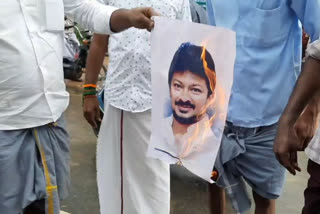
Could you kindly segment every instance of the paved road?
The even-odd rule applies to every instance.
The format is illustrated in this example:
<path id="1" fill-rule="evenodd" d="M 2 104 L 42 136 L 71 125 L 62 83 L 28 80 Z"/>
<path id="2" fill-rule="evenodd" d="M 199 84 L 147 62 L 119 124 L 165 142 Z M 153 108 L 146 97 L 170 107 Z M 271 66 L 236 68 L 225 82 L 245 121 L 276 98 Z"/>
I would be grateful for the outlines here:
<path id="1" fill-rule="evenodd" d="M 71 95 L 70 104 L 66 114 L 68 125 L 68 129 L 71 136 L 71 142 L 72 160 L 71 164 L 72 174 L 72 185 L 70 197 L 63 202 L 62 209 L 63 210 L 72 214 L 99 214 L 99 207 L 97 193 L 95 170 L 96 139 L 90 127 L 82 117 L 81 100 L 80 90 L 76 87 L 68 88 Z M 175 167 L 172 174 L 171 184 L 172 200 L 172 214 L 208 214 L 208 199 L 207 184 L 187 173 L 181 168 Z M 287 176 L 287 180 L 283 196 L 278 200 L 277 209 L 279 214 L 299 214 L 303 204 L 303 190 L 306 185 L 308 177 L 305 170 L 296 177 L 291 176 Z M 306 167 L 307 160 L 305 155 L 301 153 L 300 163 L 303 169 Z M 233 214 L 230 208 L 228 208 L 228 214 Z M 252 210 L 247 214 L 253 214 Z"/>

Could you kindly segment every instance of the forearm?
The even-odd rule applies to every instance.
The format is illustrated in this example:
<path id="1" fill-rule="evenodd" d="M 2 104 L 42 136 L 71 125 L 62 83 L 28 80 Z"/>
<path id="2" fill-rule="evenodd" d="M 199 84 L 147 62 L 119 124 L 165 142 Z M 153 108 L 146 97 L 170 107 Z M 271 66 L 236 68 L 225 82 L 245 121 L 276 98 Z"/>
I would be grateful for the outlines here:
<path id="1" fill-rule="evenodd" d="M 150 17 L 158 15 L 152 8 L 148 7 L 134 8 L 129 10 L 125 9 L 119 9 L 114 7 L 101 4 L 96 1 L 80 0 L 75 1 L 73 0 L 63 0 L 64 4 L 65 14 L 71 17 L 83 27 L 92 31 L 96 33 L 109 35 L 115 32 L 119 32 L 127 29 L 133 27 L 140 29 L 146 29 L 150 31 L 153 28 L 154 24 Z"/>
<path id="2" fill-rule="evenodd" d="M 85 84 L 96 84 L 98 79 L 99 74 L 105 57 L 105 53 L 107 52 L 108 46 L 108 40 L 109 36 L 97 34 L 95 34 L 92 41 L 87 59 L 86 69 L 86 73 Z"/>
<path id="3" fill-rule="evenodd" d="M 320 89 L 311 100 L 304 110 L 303 113 L 304 116 L 306 116 L 311 119 L 312 123 L 317 123 L 317 119 L 320 111 Z"/>
<path id="4" fill-rule="evenodd" d="M 131 27 L 133 27 L 133 24 L 131 23 L 130 16 L 131 11 L 126 9 L 120 9 L 115 11 L 114 11 L 111 16 L 110 21 L 110 26 L 112 31 L 115 32 L 120 32 Z"/>
<path id="5" fill-rule="evenodd" d="M 319 98 L 320 82 L 320 61 L 310 57 L 307 60 L 304 69 L 301 74 L 298 80 L 295 88 L 290 98 L 287 106 L 281 118 L 281 121 L 287 124 L 294 124 L 302 112 L 311 101 L 317 103 Z"/>

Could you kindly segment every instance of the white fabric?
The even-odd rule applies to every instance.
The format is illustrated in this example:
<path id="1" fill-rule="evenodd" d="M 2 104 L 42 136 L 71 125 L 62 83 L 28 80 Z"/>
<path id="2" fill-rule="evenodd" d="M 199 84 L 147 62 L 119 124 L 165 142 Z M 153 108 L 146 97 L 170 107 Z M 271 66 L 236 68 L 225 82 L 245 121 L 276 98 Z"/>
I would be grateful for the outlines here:
<path id="1" fill-rule="evenodd" d="M 320 39 L 319 39 L 308 45 L 308 47 L 306 51 L 307 56 L 313 57 L 314 58 L 320 60 Z"/>
<path id="2" fill-rule="evenodd" d="M 305 151 L 307 155 L 312 161 L 317 163 L 320 164 L 320 126 L 319 126 L 314 137 L 310 143 L 309 144 Z"/>
<path id="3" fill-rule="evenodd" d="M 109 40 L 109 66 L 105 89 L 106 91 L 106 98 L 111 105 L 124 110 L 134 112 L 140 112 L 151 109 L 152 96 L 151 87 L 151 58 L 150 33 L 145 30 L 130 29 L 126 31 L 118 34 L 112 35 Z M 189 1 L 187 0 L 141 0 L 137 1 L 127 0 L 103 0 L 108 5 L 123 8 L 144 7 L 149 6 L 153 8 L 162 15 L 173 19 L 177 19 L 191 21 L 191 15 Z"/>
<path id="4" fill-rule="evenodd" d="M 212 156 L 216 156 L 216 151 L 212 153 L 211 144 L 221 141 L 212 131 L 210 126 L 208 125 L 210 122 L 208 116 L 204 117 L 201 121 L 188 127 L 188 131 L 183 135 L 179 134 L 175 135 L 173 134 L 172 127 L 173 117 L 171 116 L 162 120 L 163 136 L 160 143 L 158 143 L 154 148 L 150 146 L 149 154 L 150 156 L 159 158 L 161 160 L 167 162 L 165 163 L 183 165 L 187 169 L 194 174 L 197 175 L 210 182 L 213 183 L 211 179 L 211 173 L 208 174 L 208 170 L 211 171 L 214 164 L 212 160 Z M 196 130 L 200 130 L 199 134 L 195 136 Z M 192 142 L 189 140 L 192 139 Z"/>
<path id="5" fill-rule="evenodd" d="M 121 123 L 121 110 L 113 107 L 106 103 L 106 108 L 99 135 L 97 150 L 97 175 L 99 195 L 100 207 L 101 214 L 169 214 L 170 201 L 170 186 L 169 165 L 157 160 L 145 157 L 147 150 L 151 133 L 151 112 L 147 111 L 142 113 L 137 113 L 123 112 L 123 123 Z M 123 193 L 121 186 L 121 179 L 123 179 Z M 121 203 L 123 203 L 123 212 L 121 212 Z"/>
<path id="6" fill-rule="evenodd" d="M 80 0 L 1 0 L 0 3 L 0 76 L 0 130 L 10 130 L 21 129 L 39 126 L 55 121 L 59 118 L 66 108 L 69 101 L 69 96 L 65 89 L 63 77 L 63 67 L 62 63 L 64 32 L 64 14 L 73 15 L 76 21 L 84 27 L 101 33 L 110 34 L 109 20 L 111 15 L 115 8 L 101 5 L 94 1 Z"/>

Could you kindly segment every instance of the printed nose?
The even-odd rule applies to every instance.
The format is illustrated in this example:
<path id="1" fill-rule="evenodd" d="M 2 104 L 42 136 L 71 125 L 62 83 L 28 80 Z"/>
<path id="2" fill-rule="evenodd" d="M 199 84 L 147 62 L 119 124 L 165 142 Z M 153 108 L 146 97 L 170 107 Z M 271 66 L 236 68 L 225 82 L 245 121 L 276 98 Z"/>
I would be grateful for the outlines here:
<path id="1" fill-rule="evenodd" d="M 185 102 L 189 102 L 187 101 L 191 102 L 191 100 L 189 96 L 188 97 L 188 93 L 182 93 L 184 94 L 180 97 L 181 101 Z"/>

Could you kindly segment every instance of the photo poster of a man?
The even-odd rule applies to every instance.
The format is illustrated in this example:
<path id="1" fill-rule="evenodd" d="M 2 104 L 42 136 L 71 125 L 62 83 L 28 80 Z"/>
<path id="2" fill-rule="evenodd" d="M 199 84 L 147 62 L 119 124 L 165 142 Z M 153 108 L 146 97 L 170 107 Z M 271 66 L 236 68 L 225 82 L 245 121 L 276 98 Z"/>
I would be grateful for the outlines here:
<path id="1" fill-rule="evenodd" d="M 152 91 L 153 95 L 152 108 L 152 133 L 147 155 L 170 164 L 177 164 L 183 166 L 191 172 L 212 184 L 211 175 L 219 148 L 226 120 L 228 106 L 233 80 L 233 73 L 236 51 L 236 38 L 234 32 L 223 28 L 219 28 L 206 25 L 174 20 L 162 17 L 155 17 L 155 27 L 152 33 L 151 47 L 152 51 Z"/>

